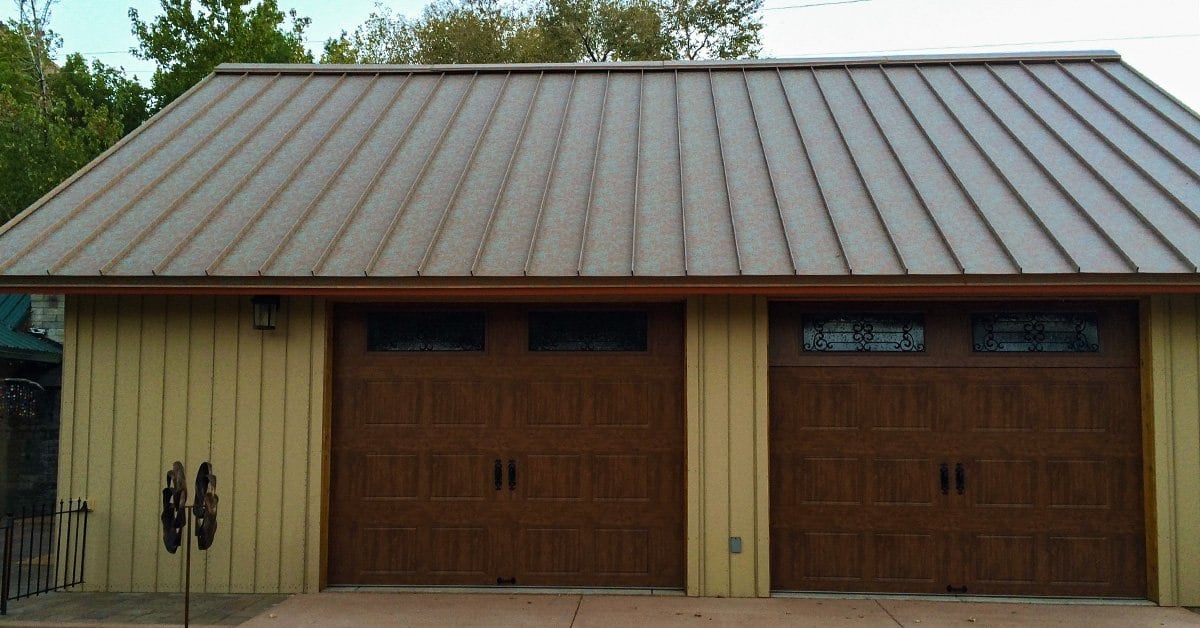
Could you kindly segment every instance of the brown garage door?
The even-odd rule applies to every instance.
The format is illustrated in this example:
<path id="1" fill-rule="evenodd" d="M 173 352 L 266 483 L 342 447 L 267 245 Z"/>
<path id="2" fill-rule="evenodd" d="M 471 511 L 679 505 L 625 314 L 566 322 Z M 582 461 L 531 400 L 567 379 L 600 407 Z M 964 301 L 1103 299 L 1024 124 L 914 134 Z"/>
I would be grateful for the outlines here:
<path id="1" fill-rule="evenodd" d="M 1145 596 L 1145 560 L 1141 478 L 1141 445 L 1135 307 L 1096 304 L 1056 307 L 1033 303 L 1021 305 L 927 305 L 825 309 L 778 303 L 772 307 L 770 390 L 772 584 L 776 590 L 793 590 L 1077 596 Z"/>
<path id="2" fill-rule="evenodd" d="M 682 357 L 681 307 L 661 305 L 586 307 L 497 305 L 407 308 L 392 306 L 348 306 L 337 310 L 334 344 L 329 584 L 498 585 L 682 588 L 684 556 Z"/>

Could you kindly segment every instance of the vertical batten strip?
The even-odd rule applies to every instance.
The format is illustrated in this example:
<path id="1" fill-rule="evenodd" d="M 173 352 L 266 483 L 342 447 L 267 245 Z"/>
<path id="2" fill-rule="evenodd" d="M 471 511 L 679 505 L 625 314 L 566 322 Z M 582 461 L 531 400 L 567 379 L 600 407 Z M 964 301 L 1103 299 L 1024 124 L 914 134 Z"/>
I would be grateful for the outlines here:
<path id="1" fill-rule="evenodd" d="M 1037 212 L 1033 210 L 1023 196 L 1016 188 L 1012 181 L 1000 168 L 992 156 L 951 107 L 939 90 L 933 84 L 919 66 L 913 66 L 917 73 L 948 115 L 954 120 L 959 129 L 980 155 L 992 169 L 993 173 L 999 178 L 1025 211 L 1028 216 L 1039 226 L 1043 233 L 1055 246 L 1055 250 L 1073 267 L 1076 272 L 1083 272 L 1080 264 L 1070 253 L 1059 239 L 1045 224 Z"/>
<path id="2" fill-rule="evenodd" d="M 960 176 L 942 150 L 934 140 L 929 131 L 916 115 L 912 107 L 902 93 L 895 84 L 885 66 L 880 66 L 880 70 L 893 92 L 901 102 L 906 112 L 921 132 L 926 142 L 937 155 L 943 167 L 969 202 L 977 217 L 983 222 L 994 241 L 1005 254 L 1010 263 L 1021 273 L 1026 272 L 1012 251 L 1000 236 L 995 227 L 982 210 L 978 202 L 970 192 Z"/>
<path id="3" fill-rule="evenodd" d="M 769 597 L 771 592 L 770 573 L 771 546 L 770 541 L 770 473 L 769 435 L 769 304 L 765 297 L 754 297 L 754 371 L 753 375 L 754 389 L 755 464 L 754 468 L 755 488 L 755 563 L 756 567 L 755 594 L 759 597 Z"/>
<path id="4" fill-rule="evenodd" d="M 600 119 L 597 128 L 593 161 L 588 186 L 586 203 L 580 239 L 579 253 L 577 260 L 576 275 L 581 276 L 590 219 L 590 215 L 594 197 L 594 186 L 597 169 L 602 147 L 603 136 L 607 115 L 607 104 L 611 82 L 611 72 L 606 72 L 604 90 L 600 107 Z"/>
<path id="5" fill-rule="evenodd" d="M 297 512 L 298 506 L 306 501 L 305 480 L 310 452 L 305 438 L 311 415 L 308 400 L 308 389 L 315 385 L 309 378 L 312 349 L 310 345 L 312 318 L 312 298 L 290 297 L 286 301 L 286 341 L 285 364 L 283 370 L 285 389 L 281 466 L 282 500 L 278 514 L 280 583 L 279 592 L 298 593 L 303 591 L 304 571 L 304 534 L 311 521 Z"/>
<path id="6" fill-rule="evenodd" d="M 135 565 L 132 539 L 136 536 L 137 520 L 127 514 L 135 510 L 136 501 L 127 499 L 127 488 L 135 485 L 138 435 L 138 394 L 142 375 L 139 366 L 142 351 L 141 340 L 142 331 L 141 296 L 124 295 L 112 298 L 117 304 L 114 392 L 114 410 L 112 420 L 112 467 L 110 471 L 110 491 L 113 517 L 109 530 L 109 589 L 132 590 Z M 117 509 L 118 498 L 122 505 Z"/>
<path id="7" fill-rule="evenodd" d="M 933 225 L 943 245 L 953 260 L 959 271 L 965 273 L 965 267 L 958 255 L 950 243 L 943 228 L 932 211 L 927 200 L 920 190 L 883 127 L 855 77 L 855 72 L 847 70 L 847 75 L 860 101 L 868 113 L 876 129 L 884 141 L 892 158 L 901 171 L 925 213 Z"/>
<path id="8" fill-rule="evenodd" d="M 311 348 L 308 395 L 308 428 L 306 432 L 307 470 L 305 477 L 306 500 L 304 509 L 305 533 L 304 545 L 305 567 L 304 592 L 317 593 L 325 583 L 324 552 L 327 527 L 327 502 L 329 495 L 329 443 L 327 437 L 331 412 L 331 384 L 328 353 L 331 337 L 329 326 L 329 306 L 321 299 L 312 299 L 312 322 L 309 333 L 309 344 Z"/>
<path id="9" fill-rule="evenodd" d="M 88 579 L 96 582 L 103 589 L 107 589 L 112 581 L 112 565 L 110 561 L 112 543 L 111 532 L 114 511 L 112 498 L 113 436 L 115 409 L 115 375 L 117 368 L 117 341 L 118 310 L 115 297 L 97 298 L 94 354 L 92 365 L 92 388 L 90 400 L 92 421 L 89 432 L 89 484 L 87 492 L 90 502 L 96 504 L 95 511 L 89 518 L 89 533 L 94 541 L 95 553 L 88 552 Z"/>
<path id="10" fill-rule="evenodd" d="M 1085 210 L 1084 206 L 1066 186 L 1017 134 L 1011 125 L 988 103 L 984 97 L 961 73 L 955 65 L 950 64 L 950 68 L 956 78 L 975 98 L 978 103 L 1005 132 L 1008 136 L 1035 165 L 1074 208 L 1077 214 L 1087 222 L 1109 246 L 1134 272 L 1138 272 L 1139 268 L 1135 261 L 1116 243 L 1108 232 L 1100 226 L 1093 215 Z M 1043 126 L 1048 126 L 1009 86 L 997 77 L 997 81 L 1004 87 L 1006 92 L 1012 97 L 1034 118 L 1041 122 Z M 1065 144 L 1057 133 L 1051 131 L 1051 135 L 1055 137 L 1060 143 Z M 1074 152 L 1067 146 L 1068 152 Z"/>
<path id="11" fill-rule="evenodd" d="M 282 575 L 280 561 L 283 531 L 278 522 L 284 510 L 283 489 L 290 480 L 283 472 L 285 468 L 284 445 L 286 414 L 286 381 L 289 337 L 292 324 L 291 299 L 282 299 L 276 329 L 260 333 L 262 354 L 258 384 L 259 390 L 258 457 L 257 474 L 260 484 L 257 503 L 258 511 L 254 521 L 256 540 L 256 573 L 254 583 L 255 592 L 275 592 L 280 590 Z"/>
<path id="12" fill-rule="evenodd" d="M 754 365 L 756 348 L 755 335 L 754 297 L 746 295 L 727 296 L 730 302 L 728 322 L 729 345 L 727 390 L 729 418 L 726 443 L 728 448 L 728 497 L 729 537 L 737 536 L 743 539 L 742 553 L 736 554 L 730 553 L 730 583 L 729 596 L 734 597 L 753 597 L 756 593 L 755 581 L 756 533 L 755 517 L 756 509 L 756 469 L 755 448 L 756 442 Z"/>
<path id="13" fill-rule="evenodd" d="M 556 136 L 555 145 L 553 149 L 541 198 L 539 203 L 537 216 L 531 234 L 525 262 L 523 268 L 523 275 L 529 276 L 529 271 L 541 226 L 545 205 L 558 163 L 558 156 L 567 119 L 570 113 L 578 76 L 578 72 L 573 72 L 571 84 L 563 108 L 563 113 Z"/>
<path id="14" fill-rule="evenodd" d="M 704 523 L 705 503 L 703 484 L 706 467 L 704 459 L 704 379 L 703 356 L 704 352 L 703 329 L 705 297 L 690 297 L 686 303 L 685 366 L 686 440 L 687 444 L 686 466 L 687 486 L 686 548 L 687 560 L 686 593 L 690 596 L 704 596 L 707 589 L 705 549 L 706 539 Z"/>
<path id="15" fill-rule="evenodd" d="M 464 182 L 470 173 L 484 139 L 488 133 L 496 111 L 500 103 L 506 94 L 511 81 L 512 72 L 507 72 L 502 85 L 494 100 L 468 157 L 449 197 L 433 233 L 416 270 L 418 275 L 422 275 L 441 236 L 446 223 Z"/>
<path id="16" fill-rule="evenodd" d="M 756 135 L 771 189 L 772 197 L 774 201 L 780 226 L 788 252 L 790 265 L 794 274 L 799 275 L 800 271 L 792 245 L 793 239 L 789 232 L 783 213 L 783 208 L 779 198 L 777 187 L 775 181 L 776 177 L 767 154 L 762 133 L 762 127 L 758 120 L 754 98 L 745 69 L 743 68 L 741 73 L 750 106 L 751 118 L 756 130 Z"/>
<path id="17" fill-rule="evenodd" d="M 447 135 L 455 123 L 470 93 L 473 89 L 480 73 L 476 72 L 462 92 L 451 114 L 430 150 L 417 174 L 409 186 L 396 212 L 389 223 L 369 260 L 364 274 L 368 276 L 372 274 L 375 268 L 392 237 L 396 228 L 405 214 L 414 193 L 423 181 L 431 164 L 440 151 Z"/>
<path id="18" fill-rule="evenodd" d="M 194 480 L 200 464 L 211 457 L 211 444 L 209 439 L 213 417 L 212 408 L 212 381 L 216 359 L 214 348 L 216 316 L 215 311 L 217 303 L 213 296 L 191 296 L 191 312 L 187 385 L 188 389 L 188 399 L 186 445 L 182 454 L 187 474 L 189 500 L 194 500 Z M 193 554 L 192 588 L 198 591 L 208 591 L 206 567 L 209 555 L 206 551 L 200 555 L 198 569 L 196 565 L 197 554 Z"/>
<path id="19" fill-rule="evenodd" d="M 822 201 L 823 206 L 831 228 L 836 237 L 839 251 L 844 264 L 849 274 L 855 274 L 855 269 L 847 253 L 844 241 L 838 228 L 837 223 L 830 208 L 829 199 L 821 183 L 810 151 L 797 117 L 794 104 L 781 71 L 776 67 L 776 73 L 793 125 L 805 156 L 805 161 Z"/>
<path id="20" fill-rule="evenodd" d="M 508 187 L 513 166 L 520 151 L 526 132 L 532 111 L 538 99 L 545 72 L 540 72 L 534 89 L 522 121 L 521 127 L 508 160 L 495 198 L 489 211 L 488 218 L 473 257 L 469 273 L 473 276 L 477 274 L 479 262 L 486 246 L 494 225 L 497 209 Z"/>
<path id="21" fill-rule="evenodd" d="M 725 201 L 729 212 L 731 232 L 739 276 L 745 274 L 740 245 L 739 246 L 737 224 L 734 207 L 734 201 L 730 193 L 728 168 L 725 156 L 725 151 L 715 94 L 712 78 L 712 70 L 706 71 L 711 101 L 713 108 L 713 120 L 717 133 L 720 165 L 725 193 Z"/>
<path id="22" fill-rule="evenodd" d="M 238 304 L 238 341 L 237 394 L 234 444 L 236 448 L 235 465 L 229 474 L 231 478 L 233 510 L 229 517 L 228 542 L 238 550 L 232 554 L 230 592 L 253 593 L 258 575 L 256 557 L 258 550 L 256 528 L 260 514 L 258 510 L 259 492 L 259 436 L 261 416 L 262 332 L 253 329 L 250 299 L 239 299 Z"/>
<path id="23" fill-rule="evenodd" d="M 225 537 L 206 552 L 206 583 L 211 592 L 230 592 L 233 549 L 230 534 L 235 513 L 233 495 L 238 489 L 233 485 L 237 445 L 235 438 L 238 389 L 239 338 L 239 306 L 244 297 L 222 297 L 215 312 L 214 353 L 217 357 L 213 365 L 211 399 L 212 417 L 210 428 L 210 461 L 218 480 L 217 491 L 223 502 L 218 511 L 220 529 L 218 538 Z"/>
<path id="24" fill-rule="evenodd" d="M 79 309 L 80 297 L 73 295 L 64 295 L 64 332 L 62 374 L 62 386 L 60 390 L 59 451 L 57 463 L 57 500 L 77 499 L 81 493 L 76 493 L 75 482 L 74 465 L 78 457 L 75 448 L 76 411 L 77 405 L 75 396 L 79 378 L 78 364 L 80 339 L 78 326 L 80 315 Z"/>
<path id="25" fill-rule="evenodd" d="M 163 403 L 166 339 L 166 296 L 148 296 L 143 299 L 141 310 L 142 348 L 139 364 L 138 417 L 134 483 L 134 532 L 132 536 L 134 572 L 133 591 L 152 591 L 156 589 L 158 575 L 156 555 L 161 551 L 161 501 L 157 493 L 150 490 L 159 483 L 162 472 L 160 459 L 162 448 Z"/>

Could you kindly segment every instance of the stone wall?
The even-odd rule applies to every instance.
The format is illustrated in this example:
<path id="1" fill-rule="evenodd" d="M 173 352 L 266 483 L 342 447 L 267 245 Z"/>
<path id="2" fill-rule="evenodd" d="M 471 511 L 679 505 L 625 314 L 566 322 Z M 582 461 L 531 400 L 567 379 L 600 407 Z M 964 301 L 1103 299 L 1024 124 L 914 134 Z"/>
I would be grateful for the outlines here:
<path id="1" fill-rule="evenodd" d="M 31 310 L 29 324 L 30 328 L 41 328 L 47 330 L 46 337 L 60 344 L 64 343 L 64 306 L 65 300 L 63 295 L 51 294 L 32 294 L 31 299 Z"/>

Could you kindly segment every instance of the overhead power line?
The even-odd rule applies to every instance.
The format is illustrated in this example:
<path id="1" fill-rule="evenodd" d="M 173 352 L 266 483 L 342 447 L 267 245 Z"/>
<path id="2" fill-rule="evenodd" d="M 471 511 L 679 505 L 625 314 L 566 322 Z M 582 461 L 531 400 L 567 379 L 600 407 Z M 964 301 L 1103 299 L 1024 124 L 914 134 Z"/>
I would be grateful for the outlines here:
<path id="1" fill-rule="evenodd" d="M 851 4 L 872 1 L 870 0 L 832 0 L 832 1 L 808 3 L 808 4 L 791 5 L 775 7 L 764 7 L 763 11 L 798 9 L 825 6 Z"/>
<path id="2" fill-rule="evenodd" d="M 829 53 L 843 55 L 912 52 L 917 52 L 935 50 L 952 50 L 1031 45 L 1056 44 L 1091 43 L 1117 41 L 1149 40 L 1200 37 L 1200 33 L 1180 33 L 1173 34 L 1115 37 L 1087 39 L 1030 41 L 995 43 L 951 46 L 934 46 L 907 48 L 881 49 L 848 51 L 840 51 Z"/>

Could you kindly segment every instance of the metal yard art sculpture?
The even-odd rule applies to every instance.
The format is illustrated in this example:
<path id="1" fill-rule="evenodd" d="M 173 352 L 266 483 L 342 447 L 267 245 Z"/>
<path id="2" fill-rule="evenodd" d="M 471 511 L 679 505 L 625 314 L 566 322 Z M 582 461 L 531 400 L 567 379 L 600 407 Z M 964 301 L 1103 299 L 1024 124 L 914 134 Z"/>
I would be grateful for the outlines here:
<path id="1" fill-rule="evenodd" d="M 212 545 L 217 527 L 217 508 L 219 500 L 216 491 L 217 482 L 210 463 L 206 461 L 200 464 L 195 481 L 194 502 L 189 506 L 184 465 L 179 461 L 175 461 L 165 474 L 165 486 L 162 490 L 163 509 L 160 518 L 163 528 L 163 543 L 168 552 L 174 554 L 182 543 L 186 543 L 184 626 L 189 626 L 190 604 L 190 581 L 191 551 L 192 519 L 195 520 L 196 546 L 202 551 L 209 549 Z"/>

